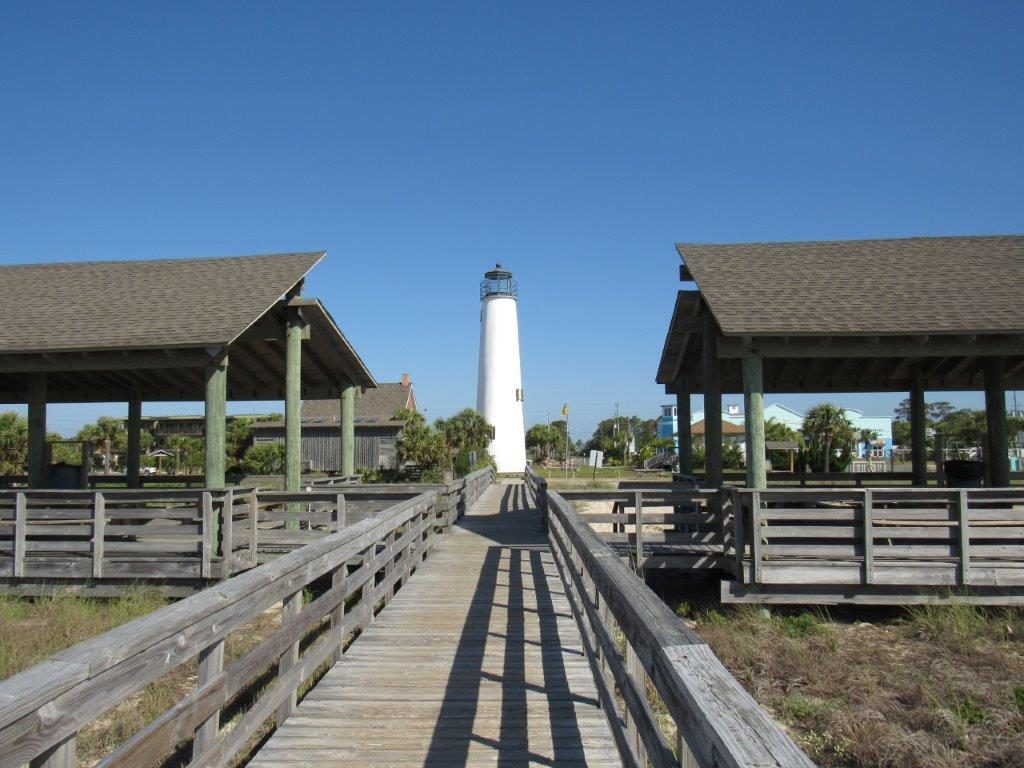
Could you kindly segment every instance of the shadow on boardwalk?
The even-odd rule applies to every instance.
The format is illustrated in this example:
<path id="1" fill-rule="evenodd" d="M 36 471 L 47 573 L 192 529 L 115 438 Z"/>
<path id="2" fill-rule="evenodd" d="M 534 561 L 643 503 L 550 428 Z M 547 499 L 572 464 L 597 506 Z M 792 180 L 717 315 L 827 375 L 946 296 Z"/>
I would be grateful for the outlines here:
<path id="1" fill-rule="evenodd" d="M 257 768 L 293 764 L 308 766 L 427 766 L 434 768 L 469 765 L 530 766 L 612 766 L 621 764 L 604 714 L 598 706 L 595 686 L 558 572 L 540 528 L 539 514 L 528 506 L 522 484 L 509 484 L 491 486 L 408 582 L 264 746 L 250 765 Z"/>

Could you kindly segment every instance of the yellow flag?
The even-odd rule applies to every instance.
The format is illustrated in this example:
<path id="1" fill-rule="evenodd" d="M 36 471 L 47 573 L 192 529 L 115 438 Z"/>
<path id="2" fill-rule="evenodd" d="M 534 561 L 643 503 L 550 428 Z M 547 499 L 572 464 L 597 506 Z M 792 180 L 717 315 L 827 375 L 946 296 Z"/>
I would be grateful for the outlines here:
<path id="1" fill-rule="evenodd" d="M 569 408 L 568 403 L 565 403 L 561 411 L 561 415 L 567 417 L 569 414 Z"/>

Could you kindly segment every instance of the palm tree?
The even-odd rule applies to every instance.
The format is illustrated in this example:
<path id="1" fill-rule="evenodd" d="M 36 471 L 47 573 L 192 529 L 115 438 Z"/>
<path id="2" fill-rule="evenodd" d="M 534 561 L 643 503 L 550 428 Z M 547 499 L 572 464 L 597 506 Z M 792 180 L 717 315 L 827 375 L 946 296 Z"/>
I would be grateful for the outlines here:
<path id="1" fill-rule="evenodd" d="M 879 432 L 868 428 L 862 428 L 859 432 L 859 438 L 860 442 L 865 443 L 868 447 L 868 453 L 870 457 L 870 446 L 879 436 Z"/>
<path id="2" fill-rule="evenodd" d="M 853 442 L 854 434 L 854 429 L 841 407 L 830 403 L 824 403 L 815 406 L 808 411 L 803 423 L 802 429 L 810 446 L 820 449 L 824 462 L 824 472 L 829 472 L 833 446 L 840 445 L 849 445 Z"/>

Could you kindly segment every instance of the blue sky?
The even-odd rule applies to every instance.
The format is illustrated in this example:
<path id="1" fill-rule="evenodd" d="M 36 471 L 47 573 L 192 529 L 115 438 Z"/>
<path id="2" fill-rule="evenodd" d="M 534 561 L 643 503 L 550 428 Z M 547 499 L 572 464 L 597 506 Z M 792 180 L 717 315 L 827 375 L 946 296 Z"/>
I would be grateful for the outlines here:
<path id="1" fill-rule="evenodd" d="M 527 425 L 570 403 L 574 434 L 584 436 L 619 403 L 622 412 L 653 417 L 666 397 L 653 381 L 679 275 L 673 242 L 814 239 L 1023 232 L 1024 215 L 1024 3 L 953 3 L 369 3 L 38 3 L 5 3 L 0 12 L 0 263 L 245 254 L 324 248 L 329 257 L 310 275 L 306 293 L 321 296 L 380 381 L 410 372 L 429 417 L 441 416 L 475 403 L 479 278 L 497 260 L 518 276 Z M 122 405 L 51 406 L 50 427 L 66 432 Z M 842 404 L 887 416 L 899 395 L 848 395 Z M 769 397 L 803 408 L 820 398 Z M 965 394 L 947 398 L 974 407 L 981 397 Z M 146 413 L 172 410 L 156 403 Z"/>

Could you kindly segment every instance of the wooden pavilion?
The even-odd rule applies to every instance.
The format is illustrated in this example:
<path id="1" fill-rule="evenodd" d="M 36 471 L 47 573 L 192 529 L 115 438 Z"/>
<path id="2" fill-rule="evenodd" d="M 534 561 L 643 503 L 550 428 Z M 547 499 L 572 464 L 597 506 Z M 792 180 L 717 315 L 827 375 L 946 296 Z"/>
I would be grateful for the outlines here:
<path id="1" fill-rule="evenodd" d="M 147 401 L 203 401 L 206 439 L 205 482 L 208 489 L 225 486 L 225 416 L 227 399 L 286 401 L 286 489 L 298 489 L 300 480 L 300 414 L 302 398 L 339 398 L 342 416 L 339 432 L 344 471 L 352 472 L 353 440 L 352 408 L 356 387 L 376 387 L 375 380 L 320 300 L 301 296 L 305 276 L 325 255 L 324 251 L 220 258 L 27 264 L 0 267 L 0 402 L 28 403 L 29 441 L 28 471 L 30 488 L 46 486 L 45 445 L 47 403 L 124 402 L 129 403 L 127 469 L 128 487 L 138 487 L 142 402 Z"/>
<path id="2" fill-rule="evenodd" d="M 908 392 L 911 402 L 913 484 L 926 484 L 925 393 L 930 390 L 984 390 L 988 427 L 985 457 L 987 486 L 1009 486 L 1005 389 L 1024 387 L 1024 322 L 1019 286 L 1024 285 L 1024 235 L 1007 235 L 784 243 L 678 244 L 684 288 L 678 292 L 656 379 L 678 398 L 682 473 L 693 472 L 688 435 L 691 393 L 703 393 L 707 435 L 706 485 L 721 487 L 721 394 L 742 392 L 746 401 L 747 487 L 765 487 L 763 393 Z"/>

